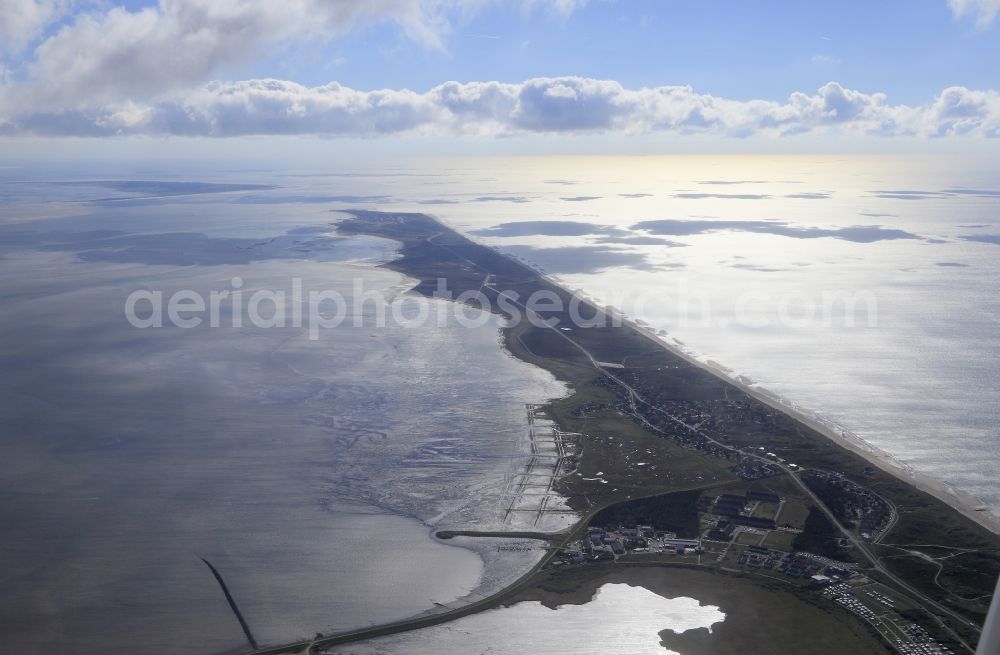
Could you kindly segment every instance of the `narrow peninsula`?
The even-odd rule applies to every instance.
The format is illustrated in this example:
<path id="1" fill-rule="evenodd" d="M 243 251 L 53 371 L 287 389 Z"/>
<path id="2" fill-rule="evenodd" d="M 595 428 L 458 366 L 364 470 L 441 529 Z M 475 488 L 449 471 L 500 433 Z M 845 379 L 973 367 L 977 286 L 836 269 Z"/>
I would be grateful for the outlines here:
<path id="1" fill-rule="evenodd" d="M 507 315 L 502 341 L 513 356 L 545 369 L 571 386 L 570 396 L 529 410 L 554 422 L 561 434 L 575 435 L 575 446 L 554 485 L 581 518 L 572 529 L 559 533 L 521 534 L 548 544 L 545 556 L 530 573 L 496 595 L 457 610 L 257 651 L 261 653 L 312 652 L 330 646 L 433 625 L 488 608 L 530 598 L 548 603 L 585 602 L 602 579 L 647 584 L 667 595 L 703 588 L 709 602 L 734 595 L 746 600 L 713 635 L 663 633 L 664 643 L 692 654 L 786 652 L 814 653 L 855 652 L 972 652 L 1000 570 L 1000 539 L 994 532 L 880 463 L 844 446 L 819 429 L 667 347 L 647 331 L 567 291 L 531 267 L 465 237 L 427 215 L 355 210 L 335 225 L 338 233 L 379 236 L 401 243 L 399 257 L 385 265 L 417 281 L 412 292 L 432 297 L 444 285 L 456 296 L 467 292 L 487 296 L 491 309 Z M 547 309 L 529 308 L 522 301 L 541 292 L 554 300 Z M 806 644 L 787 630 L 788 625 L 816 636 Z M 768 604 L 783 608 L 769 620 Z M 474 532 L 449 532 L 440 538 Z"/>

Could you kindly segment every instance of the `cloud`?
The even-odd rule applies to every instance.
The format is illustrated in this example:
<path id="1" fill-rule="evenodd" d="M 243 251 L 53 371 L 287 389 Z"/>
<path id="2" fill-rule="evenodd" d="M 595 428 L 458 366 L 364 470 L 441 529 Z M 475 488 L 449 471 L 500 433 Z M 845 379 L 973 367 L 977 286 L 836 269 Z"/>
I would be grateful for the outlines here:
<path id="1" fill-rule="evenodd" d="M 962 87 L 951 87 L 944 90 L 937 98 L 928 111 L 927 126 L 933 136 L 941 136 L 972 133 L 978 133 L 995 138 L 1000 132 L 1000 95 L 995 91 L 975 91 Z"/>
<path id="2" fill-rule="evenodd" d="M 77 5 L 85 3 L 71 0 L 0 0 L 0 55 L 9 55 L 19 53 L 40 36 L 45 28 L 66 15 Z"/>
<path id="3" fill-rule="evenodd" d="M 441 4 L 407 0 L 285 0 L 279 3 L 263 0 L 162 0 L 156 5 L 133 12 L 118 6 L 102 13 L 85 11 L 40 44 L 27 68 L 29 82 L 21 87 L 27 94 L 26 102 L 64 109 L 86 103 L 144 99 L 205 82 L 212 74 L 246 61 L 264 45 L 296 39 L 330 39 L 361 23 L 381 21 L 397 23 L 409 37 L 431 47 L 441 47 L 439 32 L 442 28 L 434 8 Z"/>
<path id="4" fill-rule="evenodd" d="M 406 133 L 441 135 L 512 135 L 530 133 L 710 134 L 737 137 L 756 135 L 781 136 L 820 131 L 888 136 L 946 137 L 955 135 L 1000 136 L 1000 93 L 955 87 L 946 89 L 932 102 L 923 106 L 890 105 L 883 93 L 868 94 L 830 82 L 813 94 L 794 92 L 785 103 L 763 100 L 733 100 L 697 92 L 687 85 L 629 89 L 614 81 L 576 77 L 534 78 L 520 83 L 482 82 L 447 82 L 422 93 L 406 89 L 356 90 L 334 82 L 314 87 L 277 79 L 213 82 L 191 89 L 178 89 L 150 100 L 138 99 L 156 83 L 142 78 L 147 64 L 125 65 L 119 79 L 96 81 L 92 61 L 64 61 L 70 80 L 54 94 L 61 99 L 38 103 L 37 91 L 28 93 L 17 84 L 0 87 L 0 133 L 27 133 L 41 135 L 100 135 L 133 134 L 215 136 L 314 134 L 337 136 L 372 136 Z M 230 56 L 206 45 L 202 52 L 194 47 L 161 65 L 183 70 L 199 51 L 209 58 Z M 136 98 L 108 101 L 105 92 L 123 85 L 137 92 Z M 76 65 L 79 79 L 71 73 Z"/>
<path id="5" fill-rule="evenodd" d="M 64 110 L 104 102 L 146 101 L 209 81 L 215 75 L 252 61 L 268 49 L 313 40 L 323 42 L 340 36 L 352 29 L 378 23 L 393 23 L 411 40 L 431 49 L 443 50 L 454 19 L 460 20 L 500 0 L 243 0 L 162 0 L 135 11 L 98 0 L 0 0 L 0 56 L 20 53 L 50 25 L 78 11 L 57 30 L 39 42 L 30 59 L 6 62 L 4 69 L 18 69 L 18 78 L 26 81 L 15 90 L 23 106 L 41 105 L 50 110 Z M 526 14 L 539 4 L 564 17 L 583 6 L 584 2 L 569 0 L 522 0 Z"/>
<path id="6" fill-rule="evenodd" d="M 983 29 L 991 25 L 1000 11 L 1000 0 L 948 0 L 948 5 L 956 18 L 963 18 L 968 15 L 973 16 L 976 20 L 976 24 L 978 28 Z"/>

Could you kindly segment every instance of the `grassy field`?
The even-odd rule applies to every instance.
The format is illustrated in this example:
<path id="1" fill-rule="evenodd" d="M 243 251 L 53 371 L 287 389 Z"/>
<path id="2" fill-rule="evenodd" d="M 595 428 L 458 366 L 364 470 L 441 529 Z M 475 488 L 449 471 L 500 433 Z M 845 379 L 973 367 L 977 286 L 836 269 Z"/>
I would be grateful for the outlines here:
<path id="1" fill-rule="evenodd" d="M 792 551 L 792 545 L 796 534 L 790 533 L 772 531 L 767 537 L 764 543 L 766 547 L 788 552 Z"/>
<path id="2" fill-rule="evenodd" d="M 752 513 L 752 516 L 768 519 L 774 519 L 778 509 L 778 505 L 771 503 L 759 503 Z"/>
<path id="3" fill-rule="evenodd" d="M 734 543 L 745 545 L 760 545 L 764 535 L 757 532 L 752 532 L 744 530 L 739 533 Z"/>
<path id="4" fill-rule="evenodd" d="M 809 503 L 799 500 L 792 500 L 785 503 L 776 521 L 779 526 L 786 526 L 798 529 L 802 529 L 809 512 Z"/>
<path id="5" fill-rule="evenodd" d="M 557 341 L 524 338 L 525 334 L 554 333 L 550 330 L 541 330 L 525 322 L 505 331 L 505 346 L 517 357 L 547 369 L 572 385 L 575 393 L 546 406 L 545 411 L 561 429 L 583 434 L 583 453 L 577 465 L 577 475 L 566 476 L 557 484 L 557 490 L 569 498 L 570 507 L 584 511 L 629 499 L 673 491 L 710 487 L 737 479 L 721 461 L 683 447 L 653 434 L 632 422 L 611 406 L 615 396 L 592 366 L 574 348 L 575 354 L 565 348 L 565 341 L 556 337 Z M 606 483 L 596 483 L 592 480 L 599 472 Z"/>

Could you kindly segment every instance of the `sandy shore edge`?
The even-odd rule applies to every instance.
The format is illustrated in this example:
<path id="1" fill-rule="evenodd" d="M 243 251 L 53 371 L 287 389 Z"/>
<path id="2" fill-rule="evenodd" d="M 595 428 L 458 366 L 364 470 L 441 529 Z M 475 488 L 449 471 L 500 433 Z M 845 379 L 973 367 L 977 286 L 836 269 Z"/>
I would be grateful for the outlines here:
<path id="1" fill-rule="evenodd" d="M 731 370 L 709 359 L 702 359 L 681 347 L 680 342 L 668 335 L 662 335 L 639 319 L 630 318 L 616 309 L 606 305 L 579 288 L 575 288 L 517 257 L 513 259 L 531 268 L 541 278 L 629 325 L 676 356 L 732 384 L 754 398 L 777 410 L 787 414 L 842 447 L 856 454 L 880 469 L 941 501 L 972 521 L 1000 537 L 1000 517 L 988 510 L 978 512 L 976 508 L 984 505 L 981 499 L 930 476 L 916 471 L 887 452 L 880 449 L 856 435 L 849 436 L 846 428 L 822 419 L 775 393 L 747 381 L 745 377 L 733 374 Z M 447 228 L 484 247 L 497 250 L 493 245 L 483 243 L 439 216 L 431 217 Z M 332 213 L 350 215 L 350 211 L 332 211 Z"/>
<path id="2" fill-rule="evenodd" d="M 779 395 L 751 383 L 714 361 L 700 359 L 671 341 L 672 337 L 664 337 L 650 327 L 629 319 L 623 319 L 626 323 L 682 359 L 732 384 L 753 397 L 773 408 L 783 412 L 818 432 L 838 445 L 858 455 L 873 465 L 945 503 L 966 517 L 995 534 L 1000 535 L 1000 518 L 988 511 L 977 511 L 976 507 L 984 505 L 981 500 L 932 477 L 914 470 L 888 453 L 854 435 L 846 436 L 846 429 L 824 420 L 793 404 Z"/>

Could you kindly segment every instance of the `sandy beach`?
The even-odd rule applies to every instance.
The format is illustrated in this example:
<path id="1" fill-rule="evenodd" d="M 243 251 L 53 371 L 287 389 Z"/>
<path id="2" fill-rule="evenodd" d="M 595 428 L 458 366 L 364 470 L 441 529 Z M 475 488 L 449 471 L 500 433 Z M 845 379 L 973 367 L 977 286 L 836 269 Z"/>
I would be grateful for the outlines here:
<path id="1" fill-rule="evenodd" d="M 994 533 L 1000 535 L 1000 518 L 987 510 L 977 511 L 983 504 L 978 498 L 955 489 L 941 481 L 915 471 L 888 453 L 879 449 L 843 428 L 820 418 L 782 398 L 778 395 L 754 384 L 744 376 L 733 375 L 730 370 L 716 362 L 699 358 L 686 351 L 669 337 L 662 336 L 648 326 L 634 320 L 624 320 L 648 337 L 663 345 L 667 350 L 688 362 L 733 384 L 748 394 L 768 405 L 787 414 L 823 435 L 838 445 L 862 457 L 873 465 L 944 502 L 966 517 Z"/>
<path id="2" fill-rule="evenodd" d="M 995 534 L 1000 535 L 1000 517 L 989 510 L 976 510 L 985 505 L 981 499 L 956 489 L 942 481 L 915 471 L 889 453 L 874 446 L 844 427 L 821 418 L 774 393 L 755 384 L 745 376 L 737 375 L 723 365 L 706 358 L 701 358 L 687 351 L 682 343 L 665 333 L 661 333 L 639 319 L 630 318 L 615 308 L 607 306 L 581 289 L 568 284 L 557 276 L 546 273 L 530 263 L 521 261 L 534 270 L 540 277 L 628 324 L 673 354 L 698 367 L 731 383 L 758 400 L 792 417 L 826 437 L 838 445 L 860 456 L 878 468 L 945 503 L 966 517 Z M 435 220 L 485 247 L 490 247 L 438 215 Z"/>

